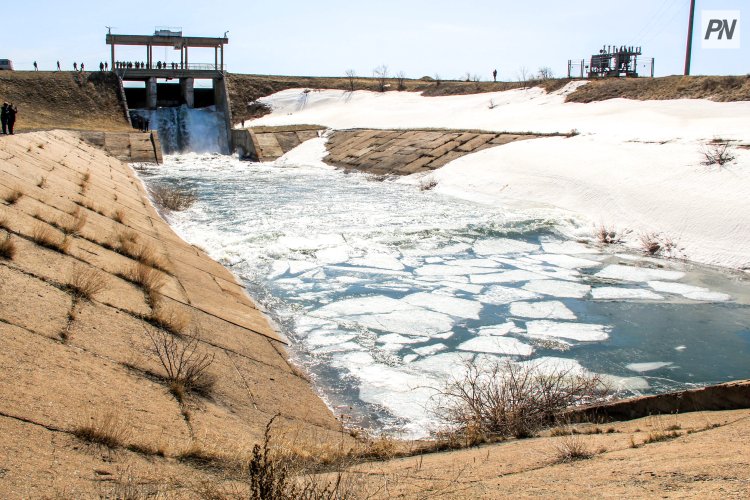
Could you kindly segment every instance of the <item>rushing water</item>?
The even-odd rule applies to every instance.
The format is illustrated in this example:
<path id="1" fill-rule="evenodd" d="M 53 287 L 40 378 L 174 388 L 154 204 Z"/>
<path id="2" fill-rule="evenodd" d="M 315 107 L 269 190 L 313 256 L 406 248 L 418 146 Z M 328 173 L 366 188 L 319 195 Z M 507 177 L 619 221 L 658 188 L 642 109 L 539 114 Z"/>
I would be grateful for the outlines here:
<path id="1" fill-rule="evenodd" d="M 132 110 L 132 114 L 136 114 L 149 121 L 149 127 L 158 131 L 162 149 L 165 154 L 173 154 L 190 152 L 197 153 L 226 153 L 228 150 L 226 124 L 224 115 L 213 106 L 202 108 L 191 108 L 184 105 L 177 107 L 161 107 L 155 110 L 141 109 Z"/>
<path id="2" fill-rule="evenodd" d="M 310 371 L 319 390 L 335 410 L 343 406 L 361 422 L 380 430 L 399 430 L 409 436 L 425 435 L 432 422 L 426 409 L 437 386 L 461 371 L 464 361 L 475 358 L 536 360 L 541 366 L 560 366 L 604 374 L 620 389 L 634 393 L 647 393 L 750 377 L 750 285 L 737 276 L 684 264 L 614 253 L 563 238 L 557 228 L 571 221 L 553 219 L 538 211 L 498 209 L 446 197 L 394 182 L 376 182 L 367 176 L 324 169 L 241 162 L 229 156 L 192 154 L 166 157 L 164 165 L 140 171 L 147 183 L 177 182 L 197 190 L 198 202 L 189 210 L 169 216 L 173 227 L 187 240 L 202 247 L 239 276 L 252 296 L 264 305 L 291 342 L 293 355 Z"/>

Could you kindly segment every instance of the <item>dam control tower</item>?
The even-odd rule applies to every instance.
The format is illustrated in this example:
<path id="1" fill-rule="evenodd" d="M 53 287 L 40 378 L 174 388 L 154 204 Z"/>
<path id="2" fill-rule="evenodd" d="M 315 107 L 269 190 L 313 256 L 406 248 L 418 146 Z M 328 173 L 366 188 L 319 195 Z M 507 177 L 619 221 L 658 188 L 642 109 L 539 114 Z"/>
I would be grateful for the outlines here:
<path id="1" fill-rule="evenodd" d="M 229 42 L 225 32 L 224 37 L 208 37 L 184 36 L 181 28 L 157 27 L 152 35 L 139 35 L 106 33 L 106 44 L 110 46 L 110 69 L 118 76 L 122 86 L 127 108 L 131 117 L 136 109 L 140 113 L 145 110 L 154 111 L 158 109 L 185 107 L 189 109 L 214 107 L 223 117 L 227 146 L 231 148 L 231 112 L 225 77 L 226 68 L 224 63 L 225 47 Z M 212 86 L 196 85 L 196 81 L 212 81 Z M 202 58 L 199 62 L 193 62 L 197 55 Z M 144 50 L 135 50 L 131 47 L 139 47 Z"/>

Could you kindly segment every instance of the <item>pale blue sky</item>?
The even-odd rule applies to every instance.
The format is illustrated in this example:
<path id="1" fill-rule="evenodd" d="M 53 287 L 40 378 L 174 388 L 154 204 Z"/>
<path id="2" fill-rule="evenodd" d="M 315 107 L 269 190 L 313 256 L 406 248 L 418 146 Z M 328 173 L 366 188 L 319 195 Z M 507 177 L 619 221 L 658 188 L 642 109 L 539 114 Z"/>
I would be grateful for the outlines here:
<path id="1" fill-rule="evenodd" d="M 642 45 L 645 57 L 656 57 L 656 75 L 683 74 L 689 0 L 572 0 L 568 1 L 466 0 L 378 0 L 362 2 L 351 0 L 202 1 L 184 0 L 180 1 L 28 0 L 3 3 L 0 33 L 0 58 L 11 58 L 19 70 L 29 70 L 36 59 L 42 69 L 53 69 L 57 59 L 69 70 L 74 60 L 92 69 L 110 56 L 104 41 L 107 26 L 114 26 L 113 33 L 152 34 L 155 26 L 179 26 L 189 36 L 220 36 L 228 29 L 230 42 L 225 51 L 229 71 L 241 73 L 326 76 L 342 76 L 349 67 L 364 76 L 371 76 L 373 68 L 385 63 L 392 74 L 402 70 L 409 78 L 438 74 L 443 78 L 460 78 L 468 72 L 490 80 L 492 68 L 497 68 L 501 79 L 516 79 L 522 65 L 531 71 L 548 65 L 557 77 L 566 73 L 567 59 L 587 59 L 604 44 Z M 750 23 L 750 0 L 698 0 L 692 74 L 750 74 L 750 28 L 739 50 L 703 50 L 700 46 L 700 10 L 741 10 L 744 21 Z M 119 54 L 121 59 L 145 60 L 145 49 L 133 48 Z M 191 62 L 213 62 L 213 50 L 191 52 Z M 179 51 L 158 49 L 154 59 L 179 60 Z"/>

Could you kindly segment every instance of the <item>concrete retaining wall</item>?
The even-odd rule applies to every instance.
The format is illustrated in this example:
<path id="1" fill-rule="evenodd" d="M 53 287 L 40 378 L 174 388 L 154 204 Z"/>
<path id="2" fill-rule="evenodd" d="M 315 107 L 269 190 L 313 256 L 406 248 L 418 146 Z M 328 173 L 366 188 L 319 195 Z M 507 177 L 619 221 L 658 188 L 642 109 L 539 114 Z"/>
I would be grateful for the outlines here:
<path id="1" fill-rule="evenodd" d="M 405 175 L 438 169 L 453 160 L 470 153 L 520 140 L 533 139 L 536 135 L 515 134 L 452 130 L 363 130 L 335 131 L 328 140 L 327 147 L 330 154 L 324 160 L 329 164 L 346 169 L 355 169 L 379 175 L 386 174 Z"/>
<path id="2" fill-rule="evenodd" d="M 296 125 L 292 126 L 266 127 L 255 127 L 247 129 L 238 129 L 232 130 L 232 138 L 234 149 L 239 151 L 242 157 L 255 161 L 273 161 L 305 141 L 319 136 L 324 127 L 313 125 Z"/>
<path id="3" fill-rule="evenodd" d="M 133 132 L 81 132 L 82 138 L 89 144 L 101 148 L 118 159 L 125 162 L 142 162 L 147 163 L 154 162 L 158 164 L 162 163 L 163 159 L 161 146 L 159 141 L 158 132 L 154 130 L 149 133 Z"/>

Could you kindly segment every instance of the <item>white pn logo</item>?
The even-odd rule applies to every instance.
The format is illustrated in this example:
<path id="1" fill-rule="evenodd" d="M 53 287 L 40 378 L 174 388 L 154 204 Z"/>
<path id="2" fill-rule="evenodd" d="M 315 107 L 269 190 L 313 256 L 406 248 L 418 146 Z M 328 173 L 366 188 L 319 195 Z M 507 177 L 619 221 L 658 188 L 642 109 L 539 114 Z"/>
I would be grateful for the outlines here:
<path id="1" fill-rule="evenodd" d="M 740 11 L 702 11 L 702 47 L 708 49 L 740 49 Z"/>

